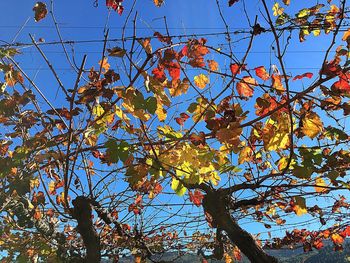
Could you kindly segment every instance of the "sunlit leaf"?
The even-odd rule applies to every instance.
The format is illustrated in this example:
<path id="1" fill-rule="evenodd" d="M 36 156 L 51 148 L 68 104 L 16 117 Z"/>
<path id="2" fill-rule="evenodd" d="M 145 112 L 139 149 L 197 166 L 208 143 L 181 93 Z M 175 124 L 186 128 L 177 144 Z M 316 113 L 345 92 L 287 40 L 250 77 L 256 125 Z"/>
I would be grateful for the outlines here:
<path id="1" fill-rule="evenodd" d="M 265 81 L 269 79 L 270 77 L 264 66 L 260 66 L 260 67 L 255 68 L 255 72 L 258 77 Z"/>
<path id="2" fill-rule="evenodd" d="M 205 88 L 208 83 L 209 85 L 209 79 L 206 75 L 202 74 L 199 75 L 194 77 L 194 81 L 195 85 L 201 89 Z"/>
<path id="3" fill-rule="evenodd" d="M 272 8 L 273 12 L 274 17 L 275 16 L 278 16 L 282 14 L 283 14 L 284 10 L 285 9 L 281 7 L 280 8 L 279 3 L 276 2 L 273 6 Z"/>
<path id="4" fill-rule="evenodd" d="M 323 131 L 323 124 L 319 116 L 314 112 L 307 112 L 302 120 L 302 129 L 301 129 L 304 134 L 312 139 L 314 138 Z"/>

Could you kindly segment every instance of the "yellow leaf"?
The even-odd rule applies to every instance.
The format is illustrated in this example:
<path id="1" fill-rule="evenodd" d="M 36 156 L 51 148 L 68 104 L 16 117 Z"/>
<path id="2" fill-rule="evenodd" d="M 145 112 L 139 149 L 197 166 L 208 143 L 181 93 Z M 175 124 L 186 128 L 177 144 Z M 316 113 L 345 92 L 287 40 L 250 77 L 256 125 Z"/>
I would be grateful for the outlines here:
<path id="1" fill-rule="evenodd" d="M 322 178 L 318 178 L 315 180 L 315 184 L 316 186 L 314 187 L 316 192 L 319 193 L 325 192 L 328 189 L 324 187 L 328 187 L 327 186 L 325 182 Z"/>
<path id="2" fill-rule="evenodd" d="M 155 112 L 155 113 L 157 116 L 159 120 L 160 121 L 162 122 L 166 120 L 167 114 L 167 112 L 163 107 L 161 103 L 157 103 L 157 108 Z"/>
<path id="3" fill-rule="evenodd" d="M 350 36 L 350 29 L 348 29 L 344 34 L 342 38 L 343 41 L 347 41 L 347 40 Z"/>
<path id="4" fill-rule="evenodd" d="M 296 204 L 295 205 L 293 208 L 294 212 L 299 216 L 300 216 L 307 213 L 306 202 L 305 204 L 305 199 L 302 197 L 296 196 L 298 197 L 295 197 Z"/>
<path id="5" fill-rule="evenodd" d="M 206 85 L 210 82 L 208 77 L 206 75 L 202 74 L 199 75 L 194 77 L 194 81 L 195 85 L 201 89 L 205 88 Z"/>
<path id="6" fill-rule="evenodd" d="M 108 62 L 108 58 L 106 57 L 102 60 L 104 61 L 100 60 L 98 64 L 106 71 L 108 71 L 110 68 L 110 64 Z"/>
<path id="7" fill-rule="evenodd" d="M 283 171 L 287 166 L 289 158 L 285 157 L 283 157 L 278 161 L 278 165 L 277 163 L 279 171 Z M 290 163 L 289 168 L 293 168 L 296 163 L 294 159 L 292 159 Z"/>
<path id="8" fill-rule="evenodd" d="M 338 234 L 332 234 L 331 236 L 331 240 L 336 244 L 342 244 L 344 242 L 344 238 Z"/>
<path id="9" fill-rule="evenodd" d="M 262 134 L 264 145 L 265 150 L 271 151 L 275 151 L 281 149 L 285 149 L 288 147 L 289 143 L 290 124 L 289 117 L 287 114 L 282 114 L 276 119 L 278 120 L 274 121 L 270 119 L 266 124 L 262 130 Z"/>
<path id="10" fill-rule="evenodd" d="M 172 181 L 171 188 L 175 191 L 177 195 L 182 196 L 186 193 L 187 188 L 183 186 L 183 185 L 180 181 L 175 178 L 173 178 Z"/>
<path id="11" fill-rule="evenodd" d="M 323 131 L 323 124 L 319 116 L 314 112 L 307 112 L 304 117 L 302 121 L 302 129 L 301 129 L 304 134 L 312 139 L 316 137 L 317 135 Z"/>
<path id="12" fill-rule="evenodd" d="M 33 178 L 35 179 L 31 179 L 30 182 L 30 189 L 34 189 L 35 187 L 38 188 L 40 184 L 40 182 L 38 178 Z"/>
<path id="13" fill-rule="evenodd" d="M 252 160 L 253 149 L 252 151 L 251 147 L 244 147 L 240 152 L 239 154 L 238 163 L 241 164 L 245 162 L 248 162 Z"/>
<path id="14" fill-rule="evenodd" d="M 273 6 L 272 8 L 273 12 L 274 17 L 275 16 L 278 16 L 282 14 L 283 14 L 284 8 L 282 8 L 278 5 L 280 4 L 276 2 Z"/>

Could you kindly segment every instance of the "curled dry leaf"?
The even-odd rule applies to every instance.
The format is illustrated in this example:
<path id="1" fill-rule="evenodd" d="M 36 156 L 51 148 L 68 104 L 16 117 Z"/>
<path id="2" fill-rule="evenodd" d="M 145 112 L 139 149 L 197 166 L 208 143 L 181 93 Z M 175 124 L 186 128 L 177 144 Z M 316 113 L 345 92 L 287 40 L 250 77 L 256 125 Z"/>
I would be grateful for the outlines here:
<path id="1" fill-rule="evenodd" d="M 33 8 L 33 10 L 35 13 L 35 21 L 38 22 L 46 17 L 47 13 L 48 13 L 46 4 L 42 2 L 37 2 Z"/>

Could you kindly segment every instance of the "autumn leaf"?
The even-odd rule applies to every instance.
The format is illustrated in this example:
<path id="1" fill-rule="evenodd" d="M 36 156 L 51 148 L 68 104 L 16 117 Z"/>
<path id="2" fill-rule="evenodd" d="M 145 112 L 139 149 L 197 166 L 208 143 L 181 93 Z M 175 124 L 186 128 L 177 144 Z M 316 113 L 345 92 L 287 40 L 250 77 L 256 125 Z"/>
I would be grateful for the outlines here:
<path id="1" fill-rule="evenodd" d="M 282 14 L 283 14 L 284 10 L 284 8 L 282 8 L 278 5 L 280 4 L 276 2 L 273 6 L 272 8 L 273 12 L 274 17 L 275 16 L 278 16 Z"/>
<path id="2" fill-rule="evenodd" d="M 180 79 L 180 64 L 177 62 L 169 62 L 168 64 L 167 62 L 166 69 L 168 70 L 169 74 L 172 78 L 173 81 L 175 81 L 179 79 Z"/>
<path id="3" fill-rule="evenodd" d="M 183 196 L 185 193 L 187 189 L 187 188 L 183 186 L 183 185 L 180 181 L 175 178 L 172 179 L 171 187 L 175 192 L 178 196 Z"/>
<path id="4" fill-rule="evenodd" d="M 344 242 L 344 238 L 340 235 L 336 233 L 331 235 L 331 240 L 332 240 L 334 244 L 338 244 L 338 245 L 343 243 Z"/>
<path id="5" fill-rule="evenodd" d="M 199 75 L 194 77 L 194 83 L 197 87 L 201 89 L 205 88 L 206 85 L 210 82 L 208 77 L 206 75 L 202 74 Z"/>
<path id="6" fill-rule="evenodd" d="M 231 64 L 230 67 L 231 72 L 233 76 L 238 75 L 236 74 L 240 74 L 242 69 L 245 69 L 245 65 L 240 65 L 236 63 L 235 64 Z"/>
<path id="7" fill-rule="evenodd" d="M 181 113 L 180 116 L 181 117 L 176 117 L 175 120 L 179 125 L 184 125 L 184 122 L 190 117 L 189 115 L 185 113 Z"/>
<path id="8" fill-rule="evenodd" d="M 321 193 L 327 191 L 327 187 L 326 189 L 327 186 L 325 182 L 322 178 L 318 177 L 315 181 L 315 187 L 314 187 L 316 192 L 319 193 Z"/>
<path id="9" fill-rule="evenodd" d="M 279 93 L 284 91 L 285 89 L 282 83 L 282 76 L 277 74 L 272 74 L 272 86 L 278 93 L 279 91 Z"/>
<path id="10" fill-rule="evenodd" d="M 260 66 L 260 67 L 255 68 L 255 72 L 258 77 L 265 81 L 269 79 L 270 77 L 264 66 Z"/>
<path id="11" fill-rule="evenodd" d="M 242 78 L 242 80 L 237 83 L 236 88 L 239 95 L 242 96 L 250 97 L 253 96 L 254 88 L 254 87 L 258 85 L 258 84 L 254 78 L 247 76 L 246 76 Z"/>
<path id="12" fill-rule="evenodd" d="M 45 18 L 48 12 L 47 8 L 45 3 L 41 2 L 37 2 L 33 8 L 34 13 L 35 12 L 34 16 L 35 14 L 35 21 L 38 22 L 41 20 Z"/>
<path id="13" fill-rule="evenodd" d="M 307 112 L 303 118 L 302 121 L 302 127 L 301 129 L 303 133 L 307 136 L 312 139 L 316 137 L 317 135 L 323 131 L 323 124 L 319 116 L 314 112 Z"/>
<path id="14" fill-rule="evenodd" d="M 192 191 L 189 191 L 189 193 L 190 201 L 198 207 L 201 206 L 203 198 L 204 198 L 203 194 L 198 190 L 197 189 L 193 191 L 195 192 L 193 194 Z"/>
<path id="15" fill-rule="evenodd" d="M 164 0 L 153 0 L 154 4 L 158 7 L 160 7 L 164 4 Z"/>
<path id="16" fill-rule="evenodd" d="M 169 88 L 170 95 L 174 97 L 179 96 L 183 94 L 186 94 L 190 86 L 190 83 L 188 79 L 186 78 L 182 80 L 184 81 L 178 82 L 172 82 L 170 87 Z"/>
<path id="17" fill-rule="evenodd" d="M 158 120 L 162 122 L 166 120 L 167 115 L 167 111 L 164 109 L 162 104 L 161 103 L 157 103 L 157 108 L 155 112 L 156 116 L 157 114 Z"/>
<path id="18" fill-rule="evenodd" d="M 102 60 L 101 60 L 97 63 L 107 72 L 110 68 L 110 64 L 108 62 L 108 58 L 105 57 L 102 62 Z"/>
<path id="19" fill-rule="evenodd" d="M 306 202 L 305 203 L 305 198 L 298 196 L 296 196 L 295 199 L 295 204 L 293 208 L 293 211 L 299 216 L 300 216 L 307 213 Z"/>
<path id="20" fill-rule="evenodd" d="M 344 41 L 348 41 L 348 40 L 350 36 L 350 29 L 349 29 L 345 32 L 344 33 L 342 39 Z"/>
<path id="21" fill-rule="evenodd" d="M 217 62 L 213 60 L 207 60 L 208 66 L 211 71 L 217 71 L 219 67 Z"/>
<path id="22" fill-rule="evenodd" d="M 159 32 L 155 32 L 154 35 L 154 36 L 158 38 L 159 41 L 165 43 L 170 44 L 171 42 L 171 38 L 166 36 L 164 36 L 160 33 Z"/>
<path id="23" fill-rule="evenodd" d="M 119 47 L 114 47 L 110 49 L 107 49 L 108 55 L 114 57 L 122 57 L 126 54 L 126 50 L 123 49 Z"/>
<path id="24" fill-rule="evenodd" d="M 305 77 L 310 79 L 311 77 L 312 79 L 313 73 L 307 72 L 309 73 L 303 73 L 305 74 L 295 76 L 293 79 L 293 81 L 301 79 Z"/>
<path id="25" fill-rule="evenodd" d="M 251 161 L 253 152 L 254 151 L 250 148 L 252 147 L 247 146 L 245 147 L 240 151 L 238 161 L 239 164 L 243 164 L 242 163 Z"/>
<path id="26" fill-rule="evenodd" d="M 226 143 L 234 146 L 238 146 L 240 142 L 240 139 L 239 139 L 242 132 L 242 130 L 237 123 L 235 123 L 227 128 L 223 128 L 217 131 L 216 136 L 221 143 Z"/>

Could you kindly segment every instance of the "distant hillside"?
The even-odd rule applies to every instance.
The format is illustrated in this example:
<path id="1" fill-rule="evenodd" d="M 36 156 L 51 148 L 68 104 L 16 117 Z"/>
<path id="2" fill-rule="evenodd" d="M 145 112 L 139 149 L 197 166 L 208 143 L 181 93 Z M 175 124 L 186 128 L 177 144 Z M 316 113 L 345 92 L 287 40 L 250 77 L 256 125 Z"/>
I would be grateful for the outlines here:
<path id="1" fill-rule="evenodd" d="M 276 250 L 270 250 L 268 253 L 278 258 L 279 258 L 280 262 L 287 263 L 350 263 L 350 242 L 344 244 L 344 250 L 340 252 L 333 251 L 333 248 L 331 244 L 326 245 L 326 247 L 320 250 L 314 250 L 307 253 L 304 253 L 302 249 L 288 250 L 290 249 Z M 187 254 L 180 257 L 176 252 L 169 252 L 159 258 L 155 257 L 154 260 L 159 260 L 170 261 L 176 263 L 201 263 L 201 258 L 194 254 Z M 119 259 L 121 263 L 133 263 L 134 261 L 131 257 Z M 222 263 L 225 261 L 212 260 L 208 260 L 208 262 L 213 263 Z M 247 258 L 243 257 L 243 260 L 239 263 L 248 263 L 250 262 Z"/>

